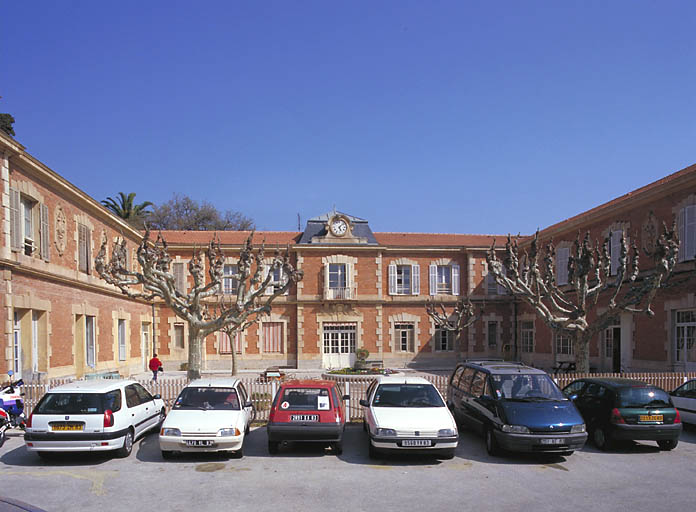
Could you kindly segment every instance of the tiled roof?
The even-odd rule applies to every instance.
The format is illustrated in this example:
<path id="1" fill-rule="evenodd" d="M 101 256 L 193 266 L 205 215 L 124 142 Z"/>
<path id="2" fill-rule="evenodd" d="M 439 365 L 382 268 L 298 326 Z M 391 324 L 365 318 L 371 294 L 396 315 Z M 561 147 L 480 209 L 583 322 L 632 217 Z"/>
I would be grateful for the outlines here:
<path id="1" fill-rule="evenodd" d="M 437 233 L 386 233 L 374 233 L 378 243 L 383 246 L 412 247 L 489 247 L 495 238 L 497 246 L 503 246 L 506 240 L 506 235 L 441 234 Z M 242 245 L 249 235 L 250 231 L 162 231 L 163 236 L 169 245 L 207 245 L 213 237 L 219 237 L 221 245 Z M 254 236 L 253 243 L 258 244 L 265 240 L 266 246 L 279 245 L 295 245 L 299 240 L 302 232 L 266 231 L 257 231 Z M 157 233 L 153 232 L 150 237 L 155 238 Z"/>
<path id="2" fill-rule="evenodd" d="M 504 245 L 508 235 L 483 235 L 461 234 L 419 233 L 397 233 L 383 232 L 374 234 L 379 244 L 384 246 L 425 247 L 489 247 L 495 239 L 497 245 Z"/>

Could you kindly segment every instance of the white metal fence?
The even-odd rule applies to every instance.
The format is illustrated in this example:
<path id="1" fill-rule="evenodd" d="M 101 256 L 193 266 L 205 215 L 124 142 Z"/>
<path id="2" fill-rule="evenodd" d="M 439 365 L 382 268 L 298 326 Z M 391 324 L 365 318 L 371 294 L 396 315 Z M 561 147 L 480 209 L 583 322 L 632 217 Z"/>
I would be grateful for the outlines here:
<path id="1" fill-rule="evenodd" d="M 670 391 L 690 379 L 696 378 L 696 372 L 684 373 L 627 373 L 615 374 L 611 373 L 591 374 L 572 373 L 553 375 L 554 381 L 562 388 L 576 378 L 593 377 L 615 377 L 630 378 L 644 381 Z M 260 382 L 258 378 L 240 378 L 248 392 L 256 410 L 256 421 L 262 422 L 267 421 L 272 400 L 280 382 Z M 341 383 L 344 393 L 350 395 L 347 405 L 348 416 L 353 422 L 363 419 L 363 407 L 359 405 L 359 400 L 365 397 L 365 391 L 374 378 L 368 377 L 334 378 Z M 156 382 L 149 380 L 138 381 L 153 394 L 159 394 L 165 401 L 167 408 L 171 407 L 179 393 L 188 382 L 186 378 L 178 379 L 162 379 Z M 22 387 L 25 403 L 25 414 L 29 415 L 41 397 L 52 387 L 72 381 L 74 379 L 54 379 L 47 383 L 36 383 L 28 382 Z M 448 376 L 425 374 L 421 375 L 434 384 L 445 397 L 447 392 Z"/>

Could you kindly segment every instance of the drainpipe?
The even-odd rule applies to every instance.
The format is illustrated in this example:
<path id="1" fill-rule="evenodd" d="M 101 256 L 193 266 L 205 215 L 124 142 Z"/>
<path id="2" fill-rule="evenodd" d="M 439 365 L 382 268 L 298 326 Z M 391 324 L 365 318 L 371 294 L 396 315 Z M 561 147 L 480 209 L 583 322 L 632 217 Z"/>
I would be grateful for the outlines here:
<path id="1" fill-rule="evenodd" d="M 154 302 L 153 302 L 151 308 L 152 306 L 152 353 L 153 357 L 157 352 L 156 348 L 155 329 L 155 313 L 156 311 Z"/>
<path id="2" fill-rule="evenodd" d="M 513 344 L 514 360 L 517 361 L 519 360 L 518 341 L 518 318 L 517 303 L 516 299 L 513 299 Z"/>

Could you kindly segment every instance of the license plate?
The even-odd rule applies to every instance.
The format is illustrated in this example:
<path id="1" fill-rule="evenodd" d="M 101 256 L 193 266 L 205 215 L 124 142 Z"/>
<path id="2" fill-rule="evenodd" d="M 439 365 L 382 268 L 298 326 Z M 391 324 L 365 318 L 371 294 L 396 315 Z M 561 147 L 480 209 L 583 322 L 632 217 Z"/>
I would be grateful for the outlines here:
<path id="1" fill-rule="evenodd" d="M 639 421 L 642 422 L 662 422 L 663 420 L 663 415 L 640 415 L 639 417 Z"/>
<path id="2" fill-rule="evenodd" d="M 212 446 L 214 442 L 207 440 L 187 440 L 185 445 L 192 447 L 201 447 Z"/>
<path id="3" fill-rule="evenodd" d="M 291 415 L 291 421 L 300 421 L 315 422 L 319 421 L 319 416 L 317 415 L 302 415 L 294 414 L 296 415 Z"/>
<path id="4" fill-rule="evenodd" d="M 548 445 L 560 445 L 565 443 L 564 439 L 556 438 L 551 438 L 547 439 L 541 439 L 541 444 Z"/>
<path id="5" fill-rule="evenodd" d="M 402 446 L 411 447 L 427 447 L 431 446 L 431 440 L 403 440 L 402 442 Z"/>
<path id="6" fill-rule="evenodd" d="M 51 424 L 52 431 L 82 431 L 84 428 L 84 424 Z"/>

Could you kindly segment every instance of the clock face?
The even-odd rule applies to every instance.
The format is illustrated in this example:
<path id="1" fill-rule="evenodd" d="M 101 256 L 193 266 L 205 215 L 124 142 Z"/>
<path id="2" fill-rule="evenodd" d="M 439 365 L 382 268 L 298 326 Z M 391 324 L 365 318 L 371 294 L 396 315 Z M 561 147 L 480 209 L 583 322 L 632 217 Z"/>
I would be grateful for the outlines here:
<path id="1" fill-rule="evenodd" d="M 347 231 L 348 226 L 344 219 L 337 219 L 332 221 L 331 220 L 330 228 L 332 233 L 337 236 L 343 236 Z"/>

